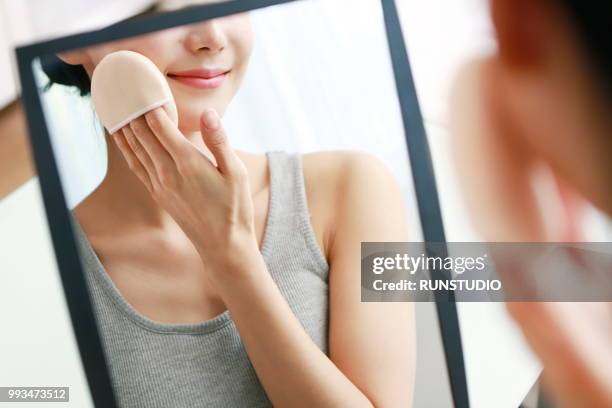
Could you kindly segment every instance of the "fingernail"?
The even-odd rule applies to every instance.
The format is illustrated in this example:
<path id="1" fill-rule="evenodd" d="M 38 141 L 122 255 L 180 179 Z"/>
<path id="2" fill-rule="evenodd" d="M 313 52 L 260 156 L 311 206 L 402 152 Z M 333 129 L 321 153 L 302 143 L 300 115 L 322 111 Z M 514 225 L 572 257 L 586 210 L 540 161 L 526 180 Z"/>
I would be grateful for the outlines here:
<path id="1" fill-rule="evenodd" d="M 218 116 L 215 110 L 213 109 L 209 109 L 203 114 L 204 122 L 205 126 L 209 129 L 211 130 L 215 130 L 219 128 L 220 126 L 220 121 Z"/>

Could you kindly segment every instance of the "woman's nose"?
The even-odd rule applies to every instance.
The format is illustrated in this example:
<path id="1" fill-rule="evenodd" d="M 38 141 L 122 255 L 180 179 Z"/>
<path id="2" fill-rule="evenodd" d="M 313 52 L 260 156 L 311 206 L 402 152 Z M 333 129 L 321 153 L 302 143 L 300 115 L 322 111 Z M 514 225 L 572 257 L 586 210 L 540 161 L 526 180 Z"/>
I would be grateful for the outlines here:
<path id="1" fill-rule="evenodd" d="M 211 20 L 206 22 L 195 25 L 188 33 L 185 41 L 185 45 L 188 50 L 193 53 L 206 52 L 215 54 L 223 51 L 226 45 L 226 38 L 217 20 Z"/>

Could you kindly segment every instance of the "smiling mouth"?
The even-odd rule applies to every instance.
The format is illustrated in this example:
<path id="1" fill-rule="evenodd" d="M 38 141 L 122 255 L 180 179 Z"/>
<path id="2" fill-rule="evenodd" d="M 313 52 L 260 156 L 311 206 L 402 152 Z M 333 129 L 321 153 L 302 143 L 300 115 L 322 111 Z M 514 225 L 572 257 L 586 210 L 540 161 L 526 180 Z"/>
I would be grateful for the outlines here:
<path id="1" fill-rule="evenodd" d="M 175 72 L 171 72 L 167 74 L 169 78 L 189 87 L 200 89 L 215 89 L 221 86 L 225 81 L 231 70 L 213 69 L 198 69 L 194 70 Z"/>

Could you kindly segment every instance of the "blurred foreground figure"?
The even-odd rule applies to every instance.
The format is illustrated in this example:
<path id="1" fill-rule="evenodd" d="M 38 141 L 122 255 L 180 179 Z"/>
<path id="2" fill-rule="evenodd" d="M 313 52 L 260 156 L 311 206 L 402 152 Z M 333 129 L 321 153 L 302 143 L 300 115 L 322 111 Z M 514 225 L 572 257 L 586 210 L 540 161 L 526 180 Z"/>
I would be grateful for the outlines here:
<path id="1" fill-rule="evenodd" d="M 498 41 L 498 51 L 492 56 L 468 63 L 458 75 L 453 93 L 452 120 L 454 151 L 464 193 L 472 218 L 483 238 L 488 241 L 525 242 L 565 242 L 583 240 L 580 229 L 581 203 L 588 202 L 612 216 L 612 54 L 608 40 L 609 16 L 604 9 L 605 2 L 587 2 L 576 0 L 490 0 L 491 13 Z M 544 365 L 544 383 L 553 398 L 561 407 L 612 407 L 612 309 L 609 303 L 511 302 L 506 305 Z M 591 279 L 592 271 L 584 270 L 578 278 Z M 512 273 L 505 273 L 505 279 L 512 280 Z"/>

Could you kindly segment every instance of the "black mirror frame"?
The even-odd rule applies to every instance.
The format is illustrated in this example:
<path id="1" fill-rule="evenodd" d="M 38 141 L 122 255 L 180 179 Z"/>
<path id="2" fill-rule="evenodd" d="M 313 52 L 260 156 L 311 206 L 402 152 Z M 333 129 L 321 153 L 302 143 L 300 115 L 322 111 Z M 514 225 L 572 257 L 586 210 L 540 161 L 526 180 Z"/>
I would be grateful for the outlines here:
<path id="1" fill-rule="evenodd" d="M 298 0 L 230 0 L 126 21 L 102 29 L 40 42 L 16 48 L 16 54 L 32 154 L 37 172 L 58 266 L 73 327 L 93 402 L 96 407 L 113 408 L 117 405 L 84 276 L 83 269 L 51 144 L 32 67 L 33 62 L 40 56 L 102 43 L 205 20 L 291 2 Z M 386 31 L 401 112 L 423 234 L 425 243 L 445 243 L 446 239 L 431 155 L 395 0 L 381 0 Z M 458 315 L 453 292 L 436 293 L 435 299 L 453 400 L 455 407 L 469 407 L 469 402 Z M 433 271 L 433 279 L 449 279 L 442 271 Z"/>

